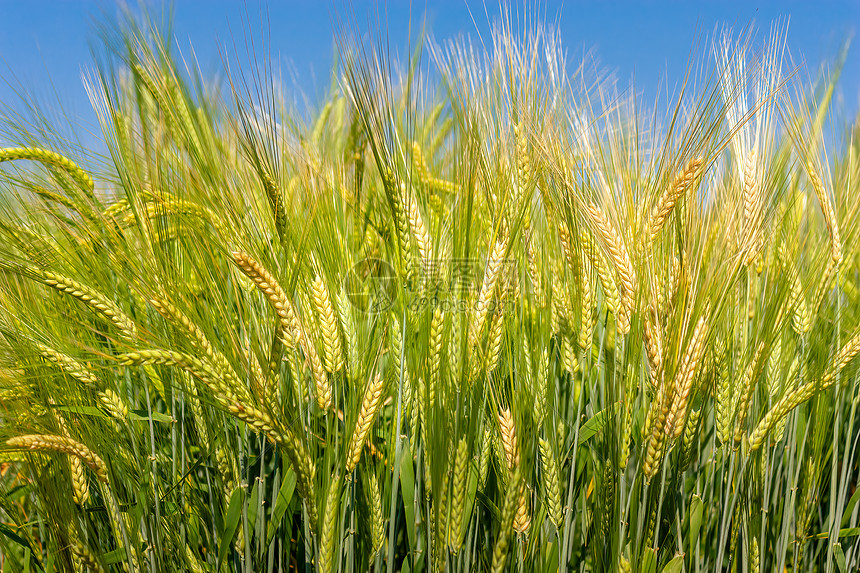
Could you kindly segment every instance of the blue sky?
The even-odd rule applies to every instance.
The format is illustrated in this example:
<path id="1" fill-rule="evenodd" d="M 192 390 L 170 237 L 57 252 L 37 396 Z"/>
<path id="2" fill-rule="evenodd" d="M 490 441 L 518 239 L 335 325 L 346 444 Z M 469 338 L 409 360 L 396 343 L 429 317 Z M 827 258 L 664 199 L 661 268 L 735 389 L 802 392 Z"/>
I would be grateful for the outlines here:
<path id="1" fill-rule="evenodd" d="M 741 28 L 754 20 L 761 35 L 775 19 L 789 17 L 788 45 L 797 62 L 805 61 L 808 74 L 814 76 L 822 62 L 834 58 L 845 39 L 860 28 L 860 0 L 779 1 L 619 1 L 589 2 L 569 0 L 563 3 L 541 2 L 538 11 L 546 22 L 557 22 L 572 65 L 589 48 L 606 68 L 613 71 L 625 84 L 633 78 L 637 89 L 653 99 L 661 79 L 673 87 L 682 78 L 688 59 L 702 55 L 701 40 L 721 22 Z M 408 43 L 410 24 L 414 34 L 425 13 L 430 32 L 439 39 L 461 34 L 486 34 L 489 22 L 500 13 L 496 3 L 470 0 L 442 0 L 434 2 L 316 2 L 311 0 L 275 1 L 177 0 L 174 5 L 174 35 L 184 54 L 192 44 L 204 72 L 218 70 L 221 64 L 220 47 L 246 58 L 244 43 L 249 33 L 259 35 L 261 23 L 271 30 L 270 52 L 287 75 L 295 72 L 300 87 L 312 97 L 322 94 L 328 85 L 338 19 L 356 22 L 364 29 L 374 28 L 387 31 L 392 46 L 401 51 Z M 87 127 L 95 124 L 81 80 L 81 72 L 91 61 L 89 46 L 94 37 L 93 22 L 117 10 L 116 3 L 103 0 L 0 0 L 0 105 L 17 107 L 16 91 L 24 88 L 50 104 L 59 100 L 67 114 Z M 853 114 L 860 108 L 860 49 L 852 44 L 836 101 L 836 107 Z M 166 11 L 162 2 L 151 0 L 147 3 L 156 14 Z M 514 12 L 522 11 L 522 2 L 514 2 Z"/>

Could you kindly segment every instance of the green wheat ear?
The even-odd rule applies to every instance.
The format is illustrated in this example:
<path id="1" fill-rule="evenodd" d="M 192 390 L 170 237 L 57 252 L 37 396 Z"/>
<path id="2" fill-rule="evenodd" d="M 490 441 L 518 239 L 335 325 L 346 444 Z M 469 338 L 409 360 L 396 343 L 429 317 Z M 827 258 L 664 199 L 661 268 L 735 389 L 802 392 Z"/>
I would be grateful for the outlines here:
<path id="1" fill-rule="evenodd" d="M 4 148 L 0 150 L 0 162 L 19 160 L 32 160 L 36 161 L 59 168 L 67 172 L 72 178 L 83 190 L 91 193 L 94 189 L 94 183 L 90 175 L 69 159 L 55 152 L 49 150 L 36 148 Z"/>

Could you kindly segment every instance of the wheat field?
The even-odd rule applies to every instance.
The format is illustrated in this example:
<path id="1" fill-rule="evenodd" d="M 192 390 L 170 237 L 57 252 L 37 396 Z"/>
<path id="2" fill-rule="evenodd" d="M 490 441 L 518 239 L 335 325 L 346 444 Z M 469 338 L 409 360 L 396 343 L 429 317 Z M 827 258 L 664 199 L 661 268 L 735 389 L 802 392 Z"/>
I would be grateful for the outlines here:
<path id="1" fill-rule="evenodd" d="M 860 122 L 828 130 L 835 74 L 816 79 L 790 60 L 784 29 L 716 33 L 678 91 L 662 105 L 644 102 L 587 60 L 569 62 L 555 29 L 499 23 L 487 43 L 426 40 L 411 57 L 396 60 L 384 46 L 342 31 L 336 80 L 320 105 L 304 112 L 267 64 L 209 79 L 179 57 L 159 30 L 130 20 L 119 22 L 87 84 L 106 153 L 61 139 L 46 113 L 2 125 L 16 145 L 0 150 L 0 559 L 1 571 L 250 572 L 752 572 L 855 571 L 860 567 L 858 485 L 860 306 Z"/>

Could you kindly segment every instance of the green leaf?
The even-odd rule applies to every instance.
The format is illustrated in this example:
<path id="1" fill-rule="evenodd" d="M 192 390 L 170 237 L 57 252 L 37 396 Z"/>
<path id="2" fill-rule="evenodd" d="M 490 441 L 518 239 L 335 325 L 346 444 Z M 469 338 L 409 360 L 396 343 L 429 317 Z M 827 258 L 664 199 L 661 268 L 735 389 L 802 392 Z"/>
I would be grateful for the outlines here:
<path id="1" fill-rule="evenodd" d="M 139 410 L 133 410 L 129 412 L 129 417 L 135 421 L 150 421 L 149 413 L 144 408 Z M 171 424 L 175 421 L 173 417 L 159 412 L 153 411 L 152 414 L 152 422 Z"/>
<path id="2" fill-rule="evenodd" d="M 255 480 L 249 500 L 247 516 L 248 516 L 248 527 L 250 532 L 253 532 L 256 526 L 258 513 L 261 503 L 260 495 L 261 496 L 260 480 Z"/>
<path id="3" fill-rule="evenodd" d="M 640 566 L 640 573 L 655 573 L 657 564 L 656 551 L 650 547 L 643 550 Z"/>
<path id="4" fill-rule="evenodd" d="M 846 559 L 840 543 L 836 542 L 833 546 L 834 559 L 836 562 L 839 569 L 840 573 L 845 573 L 847 569 Z"/>
<path id="5" fill-rule="evenodd" d="M 69 412 L 81 415 L 96 416 L 105 419 L 111 418 L 100 409 L 93 406 L 71 406 L 57 405 L 52 407 L 59 411 Z"/>
<path id="6" fill-rule="evenodd" d="M 0 523 L 0 534 L 4 535 L 16 543 L 25 548 L 29 548 L 29 544 L 24 539 L 19 536 L 8 526 L 4 524 Z"/>
<path id="7" fill-rule="evenodd" d="M 676 555 L 673 559 L 669 561 L 663 569 L 661 573 L 680 573 L 683 568 L 684 559 L 684 555 Z"/>
<path id="8" fill-rule="evenodd" d="M 702 500 L 698 495 L 694 495 L 691 501 L 689 513 L 690 518 L 689 525 L 688 551 L 693 552 L 700 532 L 703 514 L 703 504 Z"/>
<path id="9" fill-rule="evenodd" d="M 408 441 L 404 440 L 402 445 L 400 475 L 401 488 L 407 531 L 410 547 L 416 547 L 415 514 L 414 491 L 414 481 L 413 460 L 411 450 Z"/>
<path id="10" fill-rule="evenodd" d="M 594 415 L 580 427 L 579 440 L 579 445 L 583 444 L 598 432 L 603 429 L 607 421 L 618 408 L 621 402 L 617 402 L 604 409 Z"/>
<path id="11" fill-rule="evenodd" d="M 125 548 L 120 548 L 111 551 L 107 553 L 102 556 L 105 564 L 110 565 L 120 563 L 126 561 L 127 554 Z"/>
<path id="12" fill-rule="evenodd" d="M 279 525 L 289 506 L 291 500 L 293 496 L 297 480 L 297 476 L 293 470 L 289 468 L 282 482 L 268 525 L 266 539 L 266 547 L 270 546 L 273 540 Z"/>
<path id="13" fill-rule="evenodd" d="M 464 511 L 461 517 L 462 521 L 460 530 L 464 535 L 468 528 L 476 496 L 478 481 L 478 471 L 474 464 L 471 464 L 465 497 Z"/>
<path id="14" fill-rule="evenodd" d="M 244 489 L 241 487 L 237 487 L 232 493 L 222 533 L 219 544 L 219 553 L 216 570 L 220 571 L 223 562 L 230 548 L 240 521 L 244 499 Z"/>
<path id="15" fill-rule="evenodd" d="M 849 500 L 844 510 L 841 524 L 844 528 L 849 522 L 855 506 L 860 498 L 860 488 L 857 488 L 854 493 Z"/>
<path id="16" fill-rule="evenodd" d="M 844 528 L 839 531 L 838 538 L 851 537 L 860 535 L 860 527 L 854 527 L 852 528 Z M 817 539 L 826 539 L 830 537 L 830 532 L 822 532 L 810 538 Z"/>

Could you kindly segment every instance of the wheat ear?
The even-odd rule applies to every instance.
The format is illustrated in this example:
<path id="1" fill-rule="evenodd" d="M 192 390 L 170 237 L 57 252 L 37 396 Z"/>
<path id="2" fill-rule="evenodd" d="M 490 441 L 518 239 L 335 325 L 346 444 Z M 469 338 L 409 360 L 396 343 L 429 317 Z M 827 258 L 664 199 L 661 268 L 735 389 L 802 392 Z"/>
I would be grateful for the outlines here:
<path id="1" fill-rule="evenodd" d="M 580 258 L 581 264 L 581 271 L 579 275 L 580 281 L 580 324 L 577 341 L 579 346 L 584 350 L 590 349 L 592 345 L 595 325 L 596 322 L 594 309 L 595 305 L 595 295 L 592 282 L 592 270 L 591 265 L 586 256 L 582 255 Z"/>
<path id="2" fill-rule="evenodd" d="M 115 419 L 121 421 L 127 419 L 129 412 L 128 408 L 117 393 L 110 389 L 107 389 L 98 393 L 99 401 L 104 409 Z"/>
<path id="3" fill-rule="evenodd" d="M 663 346 L 661 330 L 657 320 L 658 316 L 655 308 L 652 305 L 645 314 L 644 327 L 644 343 L 647 355 L 649 367 L 651 385 L 655 388 L 659 386 L 663 363 Z"/>
<path id="4" fill-rule="evenodd" d="M 753 356 L 743 374 L 740 387 L 741 391 L 737 403 L 735 410 L 735 429 L 733 439 L 736 445 L 740 444 L 745 433 L 744 426 L 757 379 L 760 373 L 762 362 L 766 357 L 764 353 L 764 343 L 762 342 L 757 347 Z"/>
<path id="5" fill-rule="evenodd" d="M 242 272 L 252 280 L 257 287 L 266 297 L 277 314 L 285 340 L 284 341 L 288 348 L 294 348 L 301 340 L 301 326 L 293 306 L 273 275 L 261 264 L 246 253 L 236 251 L 232 253 L 234 261 Z"/>
<path id="6" fill-rule="evenodd" d="M 504 261 L 503 259 L 507 246 L 507 237 L 503 233 L 497 240 L 488 260 L 481 287 L 475 304 L 474 311 L 470 325 L 469 343 L 472 348 L 477 347 L 480 343 L 489 308 Z"/>
<path id="7" fill-rule="evenodd" d="M 561 495 L 558 464 L 553 451 L 549 442 L 541 438 L 539 441 L 539 449 L 541 461 L 542 473 L 548 516 L 557 529 L 561 527 L 563 519 L 563 512 L 561 502 Z"/>
<path id="8" fill-rule="evenodd" d="M 95 554 L 91 551 L 89 547 L 78 539 L 74 539 L 71 543 L 70 547 L 71 551 L 74 555 L 85 568 L 96 573 L 104 573 L 105 571 Z"/>
<path id="9" fill-rule="evenodd" d="M 42 282 L 48 286 L 73 297 L 83 302 L 93 310 L 102 315 L 115 325 L 128 340 L 136 339 L 137 330 L 133 321 L 114 303 L 97 291 L 68 277 L 47 271 L 31 268 L 30 271 Z"/>
<path id="10" fill-rule="evenodd" d="M 760 448 L 771 429 L 783 418 L 796 407 L 808 400 L 834 383 L 839 372 L 853 360 L 860 351 L 860 333 L 856 333 L 839 351 L 830 370 L 823 376 L 821 380 L 809 382 L 786 394 L 769 410 L 750 436 L 749 441 L 751 450 L 756 450 Z"/>
<path id="11" fill-rule="evenodd" d="M 512 473 L 501 510 L 501 522 L 499 532 L 493 550 L 491 568 L 491 573 L 502 573 L 505 569 L 510 547 L 516 513 L 520 496 L 524 489 L 521 483 L 519 467 Z"/>
<path id="12" fill-rule="evenodd" d="M 367 473 L 367 501 L 371 511 L 371 537 L 373 552 L 374 556 L 382 547 L 384 542 L 385 526 L 385 522 L 383 510 L 381 493 L 378 479 L 372 468 Z"/>
<path id="13" fill-rule="evenodd" d="M 591 220 L 594 229 L 607 249 L 609 258 L 612 262 L 621 287 L 621 302 L 628 314 L 632 313 L 634 303 L 636 276 L 625 244 L 601 209 L 595 204 L 588 204 L 583 208 Z"/>
<path id="14" fill-rule="evenodd" d="M 45 451 L 55 451 L 76 457 L 93 470 L 100 482 L 107 483 L 107 467 L 102 459 L 85 445 L 71 438 L 61 436 L 41 434 L 32 434 L 13 437 L 7 440 L 6 444 L 11 447 Z"/>
<path id="15" fill-rule="evenodd" d="M 332 478 L 326 498 L 323 513 L 323 518 L 317 552 L 317 568 L 322 573 L 330 573 L 336 570 L 335 555 L 335 550 L 337 542 L 337 525 L 339 513 L 340 491 L 340 478 L 336 472 Z"/>
<path id="16" fill-rule="evenodd" d="M 217 369 L 234 378 L 238 381 L 238 377 L 223 354 L 215 350 L 202 329 L 174 305 L 165 299 L 157 297 L 148 302 L 167 320 L 177 325 L 190 337 L 192 346 L 203 353 L 207 358 Z"/>
<path id="17" fill-rule="evenodd" d="M 451 516 L 448 522 L 448 544 L 456 555 L 460 551 L 463 541 L 463 525 L 466 520 L 465 509 L 465 498 L 469 465 L 469 452 L 467 439 L 463 437 L 459 441 L 454 460 L 453 468 L 452 483 L 453 498 L 451 504 Z"/>
<path id="18" fill-rule="evenodd" d="M 517 439 L 516 425 L 510 409 L 502 409 L 498 414 L 498 418 L 500 429 L 501 442 L 503 447 L 507 469 L 512 470 L 519 465 L 520 460 Z"/>
<path id="19" fill-rule="evenodd" d="M 258 288 L 267 298 L 278 316 L 282 331 L 285 336 L 285 343 L 290 350 L 298 343 L 301 347 L 310 365 L 315 384 L 315 393 L 318 406 L 323 410 L 330 409 L 332 397 L 332 389 L 326 373 L 315 347 L 304 332 L 303 328 L 293 307 L 285 293 L 271 273 L 249 255 L 241 252 L 234 252 L 233 257 L 236 264 L 255 284 Z"/>
<path id="20" fill-rule="evenodd" d="M 807 172 L 812 186 L 819 201 L 828 231 L 830 235 L 831 245 L 831 261 L 838 267 L 842 260 L 842 248 L 836 215 L 835 211 L 830 201 L 822 181 L 815 168 L 811 162 L 807 162 Z"/>
<path id="21" fill-rule="evenodd" d="M 0 162 L 18 160 L 33 160 L 62 169 L 67 172 L 78 185 L 85 191 L 92 193 L 94 186 L 92 178 L 82 169 L 76 164 L 67 158 L 55 152 L 43 149 L 35 148 L 6 148 L 0 150 Z"/>
<path id="22" fill-rule="evenodd" d="M 414 192 L 412 193 L 407 193 L 406 186 L 402 182 L 400 190 L 407 221 L 418 246 L 419 255 L 421 258 L 425 271 L 431 269 L 434 259 L 434 255 L 429 233 L 421 215 Z"/>
<path id="23" fill-rule="evenodd" d="M 36 343 L 36 346 L 43 358 L 55 364 L 64 372 L 73 378 L 85 385 L 94 386 L 98 386 L 98 381 L 95 377 L 85 366 L 75 359 L 69 356 L 40 343 Z"/>
<path id="24" fill-rule="evenodd" d="M 689 161 L 684 168 L 674 179 L 670 185 L 660 197 L 651 215 L 645 236 L 648 240 L 653 241 L 657 237 L 676 204 L 691 187 L 700 169 L 704 164 L 703 158 L 694 158 Z"/>
<path id="25" fill-rule="evenodd" d="M 352 472 L 358 464 L 366 440 L 369 434 L 382 403 L 384 384 L 382 378 L 377 375 L 368 382 L 365 391 L 352 437 L 349 443 L 346 466 L 347 472 Z"/>
<path id="26" fill-rule="evenodd" d="M 760 188 L 757 183 L 756 156 L 755 150 L 751 150 L 746 158 L 744 172 L 744 187 L 743 191 L 744 207 L 744 237 L 742 243 L 744 250 L 744 264 L 749 265 L 755 260 L 760 249 L 760 235 L 759 224 L 761 200 Z"/>
<path id="27" fill-rule="evenodd" d="M 326 370 L 333 373 L 343 370 L 343 351 L 338 326 L 338 319 L 327 287 L 324 280 L 320 276 L 316 276 L 312 284 L 312 295 L 319 319 L 320 326 L 323 334 L 324 346 L 324 359 Z"/>
<path id="28" fill-rule="evenodd" d="M 622 334 L 629 332 L 629 322 L 623 322 L 625 314 L 620 308 L 619 295 L 615 281 L 609 268 L 601 253 L 591 239 L 585 232 L 580 235 L 580 240 L 585 256 L 591 264 L 597 275 L 603 294 L 604 302 L 609 311 L 616 315 L 616 319 L 618 323 L 618 327 Z"/>
<path id="29" fill-rule="evenodd" d="M 675 391 L 671 409 L 667 418 L 665 426 L 666 432 L 676 438 L 681 436 L 683 429 L 683 423 L 686 413 L 693 382 L 698 372 L 703 354 L 707 328 L 707 318 L 704 314 L 700 319 L 695 328 L 674 383 Z"/>

